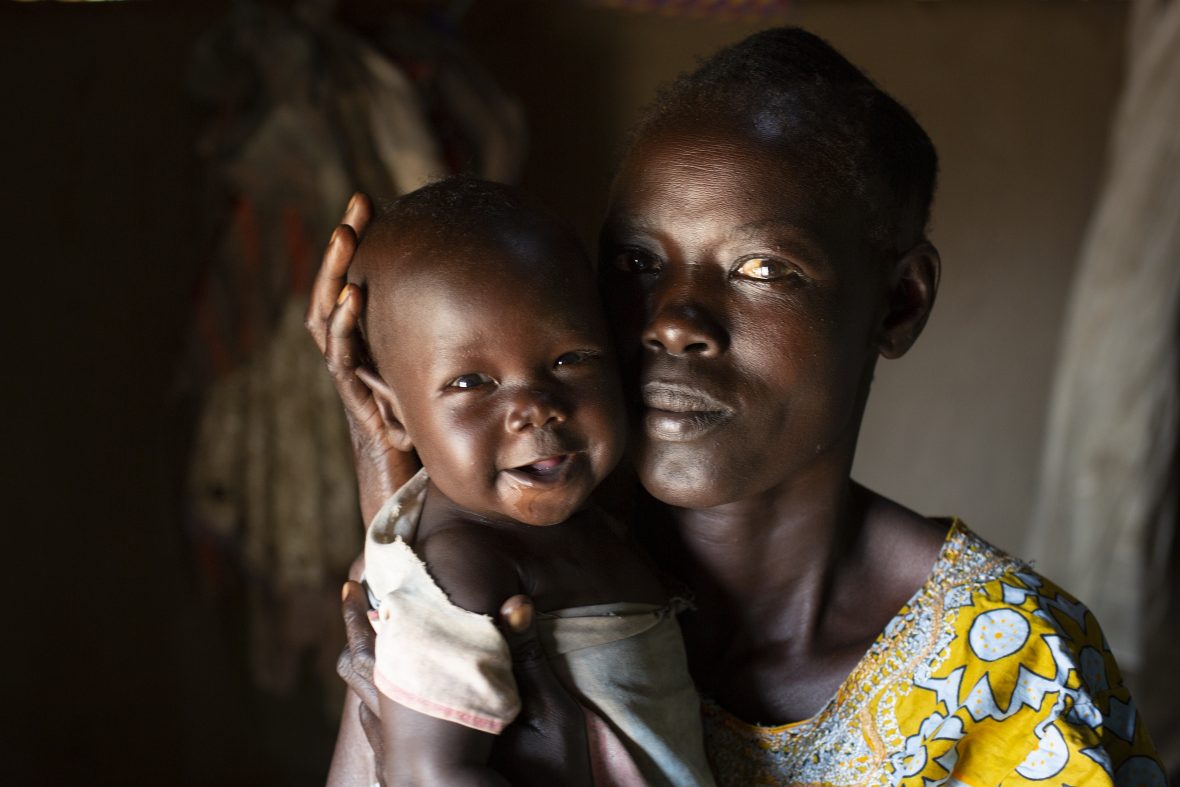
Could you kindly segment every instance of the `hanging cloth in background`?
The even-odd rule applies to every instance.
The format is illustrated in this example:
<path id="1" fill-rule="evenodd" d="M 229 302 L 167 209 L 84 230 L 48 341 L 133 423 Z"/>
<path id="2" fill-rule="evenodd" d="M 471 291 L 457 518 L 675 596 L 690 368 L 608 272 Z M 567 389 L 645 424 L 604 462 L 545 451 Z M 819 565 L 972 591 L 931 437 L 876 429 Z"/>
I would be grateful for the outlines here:
<path id="1" fill-rule="evenodd" d="M 1180 412 L 1180 152 L 1180 3 L 1139 0 L 1132 5 L 1126 81 L 1112 129 L 1106 178 L 1083 243 L 1052 394 L 1039 491 L 1028 551 L 1038 562 L 1038 569 L 1084 599 L 1101 621 L 1117 659 L 1137 681 L 1135 692 L 1169 769 L 1180 766 L 1180 743 L 1175 675 L 1153 675 L 1150 654 L 1166 651 L 1173 662 L 1180 640 L 1177 624 L 1162 625 L 1167 614 L 1176 619 L 1177 598 L 1169 599 L 1177 579 L 1174 543 L 1177 520 L 1177 452 Z M 1150 713 L 1152 699 L 1172 690 L 1171 723 Z"/>
<path id="2" fill-rule="evenodd" d="M 332 382 L 301 322 L 320 252 L 352 193 L 360 188 L 380 199 L 408 192 L 439 176 L 464 170 L 504 182 L 515 179 L 523 162 L 524 134 L 522 113 L 447 35 L 394 15 L 369 39 L 336 22 L 326 0 L 303 0 L 290 13 L 242 2 L 199 43 L 192 65 L 191 90 L 209 117 L 198 148 L 212 184 L 204 208 L 213 250 L 196 297 L 192 381 L 202 400 L 187 484 L 192 533 L 207 587 L 246 594 L 252 672 L 258 686 L 280 695 L 293 691 L 304 663 L 313 662 L 330 694 L 338 694 L 339 585 L 364 543 L 347 429 Z M 412 53 L 396 49 L 404 39 L 416 42 Z"/>

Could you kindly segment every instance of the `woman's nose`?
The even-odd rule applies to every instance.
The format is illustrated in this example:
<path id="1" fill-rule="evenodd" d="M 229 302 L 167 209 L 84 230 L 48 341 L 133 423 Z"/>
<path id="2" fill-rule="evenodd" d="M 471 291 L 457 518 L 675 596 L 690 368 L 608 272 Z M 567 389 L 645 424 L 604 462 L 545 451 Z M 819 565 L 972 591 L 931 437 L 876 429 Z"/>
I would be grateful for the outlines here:
<path id="1" fill-rule="evenodd" d="M 527 389 L 515 394 L 507 414 L 506 425 L 509 431 L 518 432 L 533 428 L 537 428 L 557 426 L 565 422 L 569 416 L 569 407 L 562 402 L 560 398 L 550 391 L 535 389 Z"/>
<path id="2" fill-rule="evenodd" d="M 685 298 L 678 298 L 662 302 L 652 314 L 642 336 L 644 348 L 677 356 L 694 355 L 707 358 L 717 357 L 727 349 L 728 341 L 726 333 L 714 315 L 706 307 Z"/>

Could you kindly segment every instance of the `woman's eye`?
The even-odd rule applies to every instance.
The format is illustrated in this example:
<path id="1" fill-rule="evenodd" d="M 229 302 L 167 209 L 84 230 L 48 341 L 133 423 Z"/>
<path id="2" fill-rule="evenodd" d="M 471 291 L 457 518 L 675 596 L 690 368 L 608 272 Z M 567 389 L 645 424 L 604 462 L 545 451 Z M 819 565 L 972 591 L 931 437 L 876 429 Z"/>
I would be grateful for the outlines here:
<path id="1" fill-rule="evenodd" d="M 592 350 L 578 350 L 565 353 L 558 357 L 554 362 L 554 368 L 559 368 L 566 367 L 586 362 L 600 356 L 599 352 Z"/>
<path id="2" fill-rule="evenodd" d="M 742 262 L 734 271 L 734 276 L 755 280 L 767 281 L 780 279 L 789 275 L 792 271 L 788 266 L 781 262 L 767 257 L 753 257 Z"/>
<path id="3" fill-rule="evenodd" d="M 637 249 L 624 249 L 615 254 L 613 262 L 616 268 L 627 273 L 638 274 L 655 273 L 659 267 L 657 259 L 652 255 Z"/>
<path id="4" fill-rule="evenodd" d="M 471 389 L 493 382 L 492 378 L 484 374 L 475 373 L 462 375 L 454 379 L 448 383 L 447 387 L 464 390 Z"/>

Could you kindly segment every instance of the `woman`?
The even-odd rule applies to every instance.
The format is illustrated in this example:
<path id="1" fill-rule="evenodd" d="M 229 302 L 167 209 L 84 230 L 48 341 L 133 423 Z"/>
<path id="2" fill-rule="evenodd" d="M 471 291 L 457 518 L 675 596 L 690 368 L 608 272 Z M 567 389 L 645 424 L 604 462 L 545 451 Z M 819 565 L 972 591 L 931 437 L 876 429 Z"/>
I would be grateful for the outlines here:
<path id="1" fill-rule="evenodd" d="M 1093 615 L 1020 562 L 989 546 L 958 522 L 935 522 L 854 483 L 849 472 L 877 357 L 902 356 L 921 333 L 937 290 L 940 260 L 925 236 L 937 164 L 932 144 L 910 115 L 824 42 L 800 30 L 761 32 L 721 52 L 667 90 L 640 124 L 614 182 L 599 251 L 604 294 L 632 367 L 634 467 L 655 511 L 634 517 L 654 558 L 693 589 L 697 609 L 682 619 L 692 674 L 702 696 L 709 754 L 720 783 L 942 783 L 979 785 L 1041 780 L 1074 783 L 1166 783 Z M 309 326 L 324 350 L 353 425 L 365 516 L 369 518 L 408 470 L 373 428 L 371 397 L 352 373 L 360 353 L 355 333 L 359 297 L 332 311 L 356 239 L 345 226 L 331 242 L 309 314 Z M 354 596 L 350 648 L 363 655 L 367 643 Z M 363 199 L 351 206 L 345 222 L 362 231 L 369 211 Z"/>

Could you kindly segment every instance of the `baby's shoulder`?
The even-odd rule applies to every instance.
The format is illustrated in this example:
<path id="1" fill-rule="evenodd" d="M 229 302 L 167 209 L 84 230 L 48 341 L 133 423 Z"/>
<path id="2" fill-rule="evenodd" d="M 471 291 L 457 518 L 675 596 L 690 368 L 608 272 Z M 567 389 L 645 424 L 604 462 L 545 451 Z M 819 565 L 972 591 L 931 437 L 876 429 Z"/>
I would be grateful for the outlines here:
<path id="1" fill-rule="evenodd" d="M 427 559 L 432 552 L 445 557 L 445 553 L 462 552 L 472 550 L 489 552 L 489 558 L 502 551 L 506 540 L 504 533 L 481 522 L 455 516 L 432 521 L 423 520 L 420 524 L 414 542 L 414 549 Z"/>
<path id="2" fill-rule="evenodd" d="M 495 616 L 506 599 L 523 591 L 518 563 L 504 536 L 480 524 L 457 520 L 441 523 L 420 534 L 413 548 L 427 565 L 430 575 L 453 603 L 470 611 Z"/>

